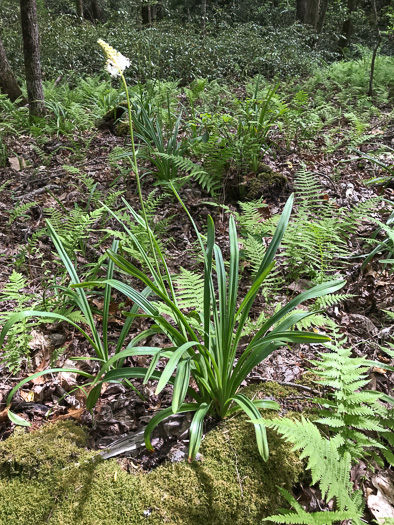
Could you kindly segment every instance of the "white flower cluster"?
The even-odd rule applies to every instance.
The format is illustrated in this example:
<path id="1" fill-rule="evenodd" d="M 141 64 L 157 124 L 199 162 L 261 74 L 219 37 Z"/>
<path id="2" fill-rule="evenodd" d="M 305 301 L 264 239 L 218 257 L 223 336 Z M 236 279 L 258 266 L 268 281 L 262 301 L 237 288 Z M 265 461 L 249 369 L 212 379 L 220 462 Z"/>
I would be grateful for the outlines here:
<path id="1" fill-rule="evenodd" d="M 120 76 L 126 68 L 130 66 L 130 60 L 101 39 L 99 39 L 98 43 L 102 48 L 107 59 L 106 64 L 106 68 L 109 73 L 114 77 Z"/>

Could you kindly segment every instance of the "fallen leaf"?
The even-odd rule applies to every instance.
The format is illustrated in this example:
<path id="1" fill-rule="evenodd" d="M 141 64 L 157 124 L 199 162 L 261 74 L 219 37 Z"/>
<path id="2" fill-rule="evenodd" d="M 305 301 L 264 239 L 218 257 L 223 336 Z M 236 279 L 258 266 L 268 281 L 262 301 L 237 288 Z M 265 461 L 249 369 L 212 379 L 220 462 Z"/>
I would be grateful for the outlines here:
<path id="1" fill-rule="evenodd" d="M 372 370 L 372 372 L 384 375 L 388 372 L 387 371 L 383 369 L 378 367 L 374 367 Z"/>
<path id="2" fill-rule="evenodd" d="M 9 157 L 8 160 L 11 167 L 13 169 L 16 171 L 20 171 L 26 167 L 26 164 L 24 159 L 23 158 L 15 157 Z"/>
<path id="3" fill-rule="evenodd" d="M 53 418 L 51 422 L 59 421 L 63 421 L 72 418 L 79 420 L 85 411 L 85 408 L 80 408 L 78 409 L 73 409 L 69 410 L 66 414 L 59 415 Z"/>
<path id="4" fill-rule="evenodd" d="M 21 390 L 20 393 L 20 395 L 24 401 L 29 402 L 33 402 L 34 400 L 34 393 L 33 391 L 25 392 Z"/>

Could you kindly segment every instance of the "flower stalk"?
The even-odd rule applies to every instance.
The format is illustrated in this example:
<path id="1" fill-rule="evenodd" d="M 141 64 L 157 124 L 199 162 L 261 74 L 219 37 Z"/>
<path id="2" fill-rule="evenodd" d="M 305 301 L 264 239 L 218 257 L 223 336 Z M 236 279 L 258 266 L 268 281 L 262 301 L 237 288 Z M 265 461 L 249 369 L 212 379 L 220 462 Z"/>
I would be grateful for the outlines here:
<path id="1" fill-rule="evenodd" d="M 139 199 L 140 201 L 142 214 L 149 240 L 150 248 L 154 258 L 158 276 L 160 280 L 160 283 L 164 289 L 164 283 L 161 274 L 160 267 L 152 236 L 152 232 L 150 230 L 142 193 L 141 185 L 137 161 L 137 156 L 135 148 L 133 128 L 133 123 L 131 109 L 131 104 L 126 80 L 123 73 L 126 68 L 130 66 L 130 60 L 117 51 L 104 41 L 99 38 L 98 43 L 102 48 L 107 59 L 106 66 L 107 71 L 114 77 L 120 77 L 120 78 L 125 90 L 127 104 L 130 135 L 132 150 L 132 168 L 134 172 L 136 180 Z"/>

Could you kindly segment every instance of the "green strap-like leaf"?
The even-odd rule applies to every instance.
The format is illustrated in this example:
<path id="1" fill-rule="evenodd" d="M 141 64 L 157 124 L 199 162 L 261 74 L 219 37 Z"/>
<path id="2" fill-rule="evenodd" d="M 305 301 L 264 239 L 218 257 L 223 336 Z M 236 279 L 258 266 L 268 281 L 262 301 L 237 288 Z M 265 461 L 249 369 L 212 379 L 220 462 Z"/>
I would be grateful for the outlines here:
<path id="1" fill-rule="evenodd" d="M 1 347 L 8 332 L 15 323 L 24 319 L 28 317 L 42 317 L 51 319 L 55 319 L 61 321 L 66 321 L 77 329 L 85 338 L 92 346 L 101 360 L 102 360 L 102 354 L 101 350 L 86 332 L 78 325 L 66 317 L 62 315 L 57 313 L 37 311 L 33 310 L 22 311 L 11 316 L 4 325 L 0 334 L 0 347 Z"/>
<path id="2" fill-rule="evenodd" d="M 254 426 L 256 435 L 256 439 L 259 452 L 264 461 L 267 461 L 269 456 L 269 450 L 265 426 L 261 423 L 255 423 Z M 243 394 L 237 394 L 231 398 L 233 399 L 250 418 L 251 420 L 255 420 L 261 417 L 259 411 L 250 399 Z"/>
<path id="3" fill-rule="evenodd" d="M 105 287 L 104 295 L 103 316 L 102 327 L 103 325 L 103 335 L 104 355 L 104 359 L 108 359 L 108 326 L 109 312 L 111 300 L 111 287 L 108 283 Z M 107 275 L 107 281 L 113 278 L 114 264 L 111 258 L 108 262 Z M 119 244 L 119 240 L 114 240 L 111 247 L 112 251 L 116 253 Z"/>
<path id="4" fill-rule="evenodd" d="M 196 346 L 203 346 L 199 343 L 194 342 L 196 341 L 192 341 L 184 344 L 180 347 L 174 351 L 162 373 L 161 377 L 157 386 L 155 394 L 158 395 L 167 384 L 174 371 L 177 366 L 178 362 L 182 357 L 184 353 L 188 351 L 191 347 Z"/>
<path id="5" fill-rule="evenodd" d="M 79 300 L 79 305 L 91 329 L 93 337 L 95 342 L 94 346 L 97 354 L 100 358 L 104 359 L 104 350 L 102 346 L 101 340 L 97 331 L 92 311 L 84 291 L 83 289 L 76 290 Z M 51 238 L 60 257 L 69 275 L 72 284 L 77 284 L 80 282 L 78 276 L 74 267 L 66 252 L 62 243 L 58 235 L 57 235 L 49 220 L 46 221 Z"/>
<path id="6" fill-rule="evenodd" d="M 212 271 L 212 259 L 215 237 L 215 233 L 214 224 L 212 218 L 208 215 L 207 224 L 207 243 L 205 255 L 204 272 L 204 344 L 206 348 L 209 348 L 211 310 L 211 293 Z"/>
<path id="7" fill-rule="evenodd" d="M 19 416 L 8 410 L 7 413 L 7 415 L 11 422 L 12 422 L 16 425 L 21 426 L 31 427 L 31 423 L 25 419 L 20 416 Z"/>
<path id="8" fill-rule="evenodd" d="M 260 329 L 251 341 L 253 342 L 261 338 L 266 333 L 269 328 L 275 324 L 285 315 L 301 303 L 307 300 L 326 295 L 331 294 L 343 287 L 346 283 L 346 281 L 340 280 L 336 280 L 320 284 L 300 294 L 293 299 L 286 305 L 269 319 Z"/>
<path id="9" fill-rule="evenodd" d="M 256 279 L 263 273 L 273 260 L 286 229 L 290 216 L 292 209 L 294 198 L 294 193 L 289 198 L 285 206 L 275 231 L 274 235 L 270 244 L 266 252 L 262 262 L 258 271 L 257 270 Z"/>
<path id="10" fill-rule="evenodd" d="M 206 403 L 202 403 L 197 409 L 192 421 L 190 428 L 190 433 L 189 454 L 188 461 L 191 462 L 194 460 L 198 452 L 201 443 L 203 428 L 203 422 L 208 411 L 209 411 L 211 404 Z"/>
<path id="11" fill-rule="evenodd" d="M 92 378 L 92 375 L 79 369 L 67 368 L 52 368 L 54 369 L 49 369 L 35 373 L 20 381 L 10 392 L 7 397 L 7 406 L 10 406 L 13 396 L 17 390 L 27 383 L 38 377 L 49 374 L 54 373 L 60 372 L 73 373 L 87 377 Z"/>
<path id="12" fill-rule="evenodd" d="M 110 370 L 102 379 L 102 382 L 117 381 L 128 378 L 139 378 L 143 379 L 146 375 L 147 369 L 142 367 L 127 367 L 123 368 Z M 201 397 L 193 388 L 189 387 L 186 393 L 199 403 L 201 402 Z M 156 370 L 152 372 L 151 379 L 156 380 L 160 380 L 162 372 Z M 175 379 L 173 376 L 168 380 L 168 384 L 173 384 Z"/>
<path id="13" fill-rule="evenodd" d="M 191 370 L 191 358 L 189 357 L 182 360 L 178 363 L 177 372 L 174 383 L 173 395 L 172 402 L 172 410 L 174 414 L 178 412 L 180 407 L 184 401 L 189 385 Z"/>
<path id="14" fill-rule="evenodd" d="M 95 406 L 101 394 L 102 386 L 102 381 L 101 381 L 93 387 L 89 393 L 87 398 L 86 401 L 86 406 L 87 410 L 91 411 Z"/>

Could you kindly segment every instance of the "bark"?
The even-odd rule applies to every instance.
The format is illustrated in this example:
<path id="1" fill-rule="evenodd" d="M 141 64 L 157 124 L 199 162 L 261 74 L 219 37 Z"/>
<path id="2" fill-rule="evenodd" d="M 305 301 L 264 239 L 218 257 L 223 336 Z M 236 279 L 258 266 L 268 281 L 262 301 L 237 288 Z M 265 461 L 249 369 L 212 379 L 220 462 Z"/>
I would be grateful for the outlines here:
<path id="1" fill-rule="evenodd" d="M 328 0 L 320 0 L 319 10 L 316 28 L 316 32 L 320 34 L 323 28 L 325 17 L 327 10 L 328 4 Z"/>
<path id="2" fill-rule="evenodd" d="M 0 39 L 0 91 L 8 96 L 12 102 L 15 102 L 18 98 L 22 97 L 22 103 L 26 103 L 20 88 L 17 82 L 7 58 L 5 50 L 2 42 Z"/>
<path id="3" fill-rule="evenodd" d="M 350 45 L 351 41 L 351 36 L 353 32 L 352 14 L 357 8 L 357 0 L 348 0 L 347 3 L 348 18 L 343 22 L 342 33 L 339 42 L 339 48 L 342 50 Z"/>
<path id="4" fill-rule="evenodd" d="M 92 13 L 94 20 L 100 20 L 101 18 L 101 11 L 100 6 L 98 0 L 91 0 L 91 5 Z"/>
<path id="5" fill-rule="evenodd" d="M 76 11 L 77 17 L 81 20 L 79 21 L 83 21 L 84 17 L 84 11 L 83 0 L 76 0 Z"/>
<path id="6" fill-rule="evenodd" d="M 297 0 L 296 5 L 296 10 L 297 18 L 304 24 L 312 26 L 314 28 L 316 28 L 318 19 L 319 8 L 319 4 L 320 4 L 319 0 Z"/>
<path id="7" fill-rule="evenodd" d="M 322 30 L 327 9 L 328 4 L 328 0 L 296 0 L 296 14 L 298 19 L 304 24 L 312 26 L 318 33 Z"/>
<path id="8" fill-rule="evenodd" d="M 40 60 L 40 53 L 38 29 L 36 4 L 35 0 L 20 0 L 21 20 L 23 43 L 26 80 L 28 96 L 30 116 L 43 116 L 46 112 L 44 101 Z"/>
<path id="9" fill-rule="evenodd" d="M 377 52 L 381 42 L 382 38 L 381 33 L 379 29 L 379 20 L 376 2 L 376 0 L 373 0 L 373 8 L 374 16 L 375 28 L 377 35 L 377 40 L 373 50 L 370 72 L 369 87 L 368 92 L 368 96 L 373 96 L 373 84 L 375 64 Z"/>
<path id="10" fill-rule="evenodd" d="M 141 11 L 142 21 L 143 25 L 150 25 L 150 6 L 148 5 L 142 5 L 141 7 Z"/>

